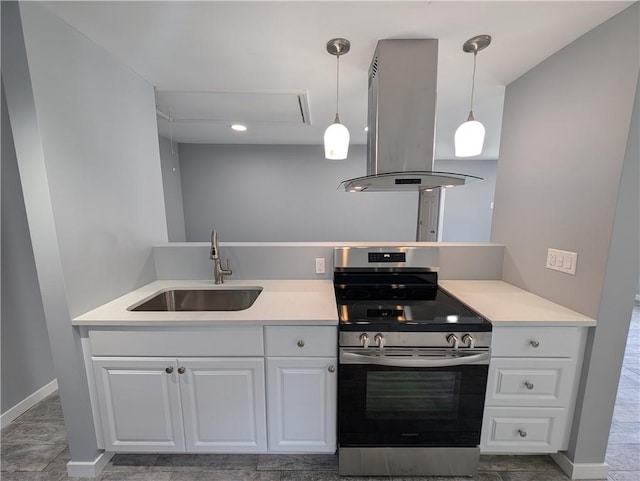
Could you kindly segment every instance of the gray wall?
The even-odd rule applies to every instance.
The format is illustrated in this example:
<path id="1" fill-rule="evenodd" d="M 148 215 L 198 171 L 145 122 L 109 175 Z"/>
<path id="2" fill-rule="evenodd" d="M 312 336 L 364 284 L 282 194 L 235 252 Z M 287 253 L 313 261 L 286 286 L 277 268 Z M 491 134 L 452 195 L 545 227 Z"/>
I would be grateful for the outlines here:
<path id="1" fill-rule="evenodd" d="M 598 312 L 628 132 L 638 68 L 637 20 L 628 13 L 604 24 L 563 49 L 508 86 L 506 91 L 491 240 L 507 245 L 504 277 L 507 281 L 594 318 Z M 578 258 L 576 277 L 544 268 L 548 247 L 577 252 Z"/>
<path id="2" fill-rule="evenodd" d="M 596 319 L 599 323 L 589 336 L 569 458 L 578 463 L 603 463 L 615 396 L 638 274 L 638 181 L 637 122 L 630 126 L 639 70 L 638 3 L 592 30 L 549 58 L 507 87 L 497 177 L 492 233 L 492 241 L 505 244 L 503 279 Z M 576 277 L 544 268 L 548 247 L 579 252 Z"/>
<path id="3" fill-rule="evenodd" d="M 150 247 L 167 239 L 153 87 L 104 51 L 37 4 L 24 1 L 19 5 L 2 1 L 2 71 L 35 260 L 51 347 L 58 380 L 72 462 L 93 461 L 98 452 L 79 340 L 78 330 L 70 325 L 72 317 L 146 283 L 156 278 Z"/>
<path id="4" fill-rule="evenodd" d="M 638 276 L 640 224 L 638 219 L 640 207 L 640 76 L 636 86 L 635 105 L 623 168 L 606 269 L 604 275 L 603 291 L 600 303 L 597 328 L 591 331 L 587 346 L 585 369 L 580 389 L 582 395 L 577 407 L 571 443 L 569 450 L 570 457 L 577 462 L 587 463 L 603 457 L 607 447 L 607 433 L 612 419 L 617 390 L 617 381 L 621 371 L 629 327 L 636 280 Z M 636 29 L 640 10 L 636 8 Z"/>
<path id="5" fill-rule="evenodd" d="M 162 181 L 164 193 L 168 239 L 171 242 L 183 242 L 186 240 L 185 235 L 185 228 L 181 180 L 179 152 L 178 151 L 178 144 L 163 137 L 159 137 L 159 144 L 162 174 Z"/>
<path id="6" fill-rule="evenodd" d="M 5 412 L 50 382 L 55 378 L 45 321 L 27 222 L 14 145 L 7 110 L 4 89 L 2 87 L 2 107 L 0 123 L 1 131 L 1 265 L 1 314 L 2 320 L 0 333 L 1 345 L 1 369 L 0 383 L 2 387 L 1 393 L 0 412 Z"/>
<path id="7" fill-rule="evenodd" d="M 72 316 L 82 313 L 107 299 L 116 297 L 154 278 L 150 246 L 167 236 L 155 112 L 155 98 L 152 86 L 105 51 L 40 6 L 28 2 L 23 5 L 26 47 L 47 165 L 47 171 Z"/>
<path id="8" fill-rule="evenodd" d="M 224 278 L 233 280 L 244 279 L 254 280 L 269 279 L 332 279 L 334 267 L 334 247 L 346 247 L 398 245 L 397 243 L 375 242 L 358 243 L 354 242 L 297 242 L 299 243 L 220 243 L 221 258 L 229 260 L 233 274 Z M 419 246 L 430 249 L 437 262 L 433 265 L 439 267 L 439 279 L 479 279 L 500 280 L 502 274 L 503 246 L 489 243 L 451 243 L 403 242 L 402 246 Z M 154 246 L 154 257 L 158 279 L 212 279 L 212 264 L 209 259 L 210 243 L 176 243 Z M 315 258 L 325 258 L 325 274 L 315 274 Z"/>
<path id="9" fill-rule="evenodd" d="M 497 160 L 461 159 L 435 161 L 434 170 L 468 174 L 483 178 L 483 181 L 472 182 L 464 186 L 446 190 L 444 207 L 442 241 L 447 242 L 488 242 L 490 238 L 493 199 L 495 189 Z"/>
<path id="10" fill-rule="evenodd" d="M 418 196 L 416 192 L 347 194 L 339 185 L 342 180 L 365 175 L 366 146 L 352 145 L 346 161 L 331 161 L 324 159 L 322 146 L 222 145 L 180 144 L 180 160 L 187 241 L 207 241 L 212 227 L 218 228 L 222 240 L 240 242 L 257 241 L 413 241 L 416 235 Z M 444 161 L 436 164 L 437 169 L 476 174 L 489 177 L 490 181 L 451 189 L 445 203 L 445 240 L 488 241 L 495 161 Z M 463 211 L 473 205 L 467 214 Z"/>

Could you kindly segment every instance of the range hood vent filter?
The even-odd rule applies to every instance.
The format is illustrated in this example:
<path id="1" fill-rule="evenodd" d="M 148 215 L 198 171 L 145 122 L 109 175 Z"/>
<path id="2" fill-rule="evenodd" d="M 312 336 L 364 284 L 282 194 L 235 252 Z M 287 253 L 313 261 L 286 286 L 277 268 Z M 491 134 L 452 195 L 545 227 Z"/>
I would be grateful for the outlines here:
<path id="1" fill-rule="evenodd" d="M 478 180 L 484 180 L 479 177 L 456 173 L 432 171 L 409 171 L 407 172 L 393 172 L 370 176 L 365 176 L 343 181 L 342 184 L 347 192 L 359 192 L 412 191 L 425 190 L 443 187 L 452 187 Z"/>

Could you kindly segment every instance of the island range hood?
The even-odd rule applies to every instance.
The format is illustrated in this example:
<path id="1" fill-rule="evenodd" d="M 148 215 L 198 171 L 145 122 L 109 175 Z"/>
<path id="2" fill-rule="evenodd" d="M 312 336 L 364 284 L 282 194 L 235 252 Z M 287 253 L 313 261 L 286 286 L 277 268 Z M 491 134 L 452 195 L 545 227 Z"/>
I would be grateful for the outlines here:
<path id="1" fill-rule="evenodd" d="M 369 70 L 367 136 L 367 176 L 342 181 L 346 192 L 416 191 L 460 185 L 483 178 L 461 174 L 434 171 L 435 128 L 438 49 L 438 39 L 379 39 Z"/>

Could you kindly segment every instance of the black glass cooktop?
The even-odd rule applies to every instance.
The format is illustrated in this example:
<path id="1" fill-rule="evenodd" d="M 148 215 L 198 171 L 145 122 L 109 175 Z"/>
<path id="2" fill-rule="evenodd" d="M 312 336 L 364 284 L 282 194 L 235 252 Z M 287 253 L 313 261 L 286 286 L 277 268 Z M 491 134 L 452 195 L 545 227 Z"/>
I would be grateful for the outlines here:
<path id="1" fill-rule="evenodd" d="M 391 331 L 429 331 L 456 330 L 456 326 L 466 331 L 491 331 L 491 324 L 486 320 L 443 291 L 436 288 L 428 298 L 408 299 L 397 291 L 398 297 L 394 299 L 356 299 L 352 298 L 340 299 L 338 291 L 336 294 L 338 298 L 337 304 L 341 331 L 362 331 L 366 330 Z"/>

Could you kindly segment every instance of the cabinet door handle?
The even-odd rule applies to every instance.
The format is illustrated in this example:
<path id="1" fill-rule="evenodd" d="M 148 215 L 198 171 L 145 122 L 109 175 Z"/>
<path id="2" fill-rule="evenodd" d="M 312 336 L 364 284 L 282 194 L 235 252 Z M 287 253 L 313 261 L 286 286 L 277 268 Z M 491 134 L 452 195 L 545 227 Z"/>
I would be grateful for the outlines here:
<path id="1" fill-rule="evenodd" d="M 328 368 L 328 370 L 330 373 L 334 373 L 336 370 L 335 366 L 334 365 L 330 365 Z"/>
<path id="2" fill-rule="evenodd" d="M 297 341 L 297 345 L 299 348 L 303 348 L 305 344 L 303 339 Z"/>
<path id="3" fill-rule="evenodd" d="M 534 387 L 535 386 L 531 383 L 527 381 L 525 381 L 524 385 L 528 390 L 532 390 Z"/>
<path id="4" fill-rule="evenodd" d="M 527 432 L 520 429 L 519 428 L 518 433 L 521 438 L 525 438 L 527 436 Z"/>
<path id="5" fill-rule="evenodd" d="M 184 374 L 184 373 L 186 369 L 183 367 L 179 367 L 178 369 L 178 373 L 180 374 Z"/>
<path id="6" fill-rule="evenodd" d="M 531 347 L 535 348 L 539 347 L 540 344 L 539 341 L 535 340 L 530 340 L 530 343 Z"/>
<path id="7" fill-rule="evenodd" d="M 173 367 L 167 367 L 165 370 L 166 373 L 169 374 L 173 373 L 174 369 Z"/>

